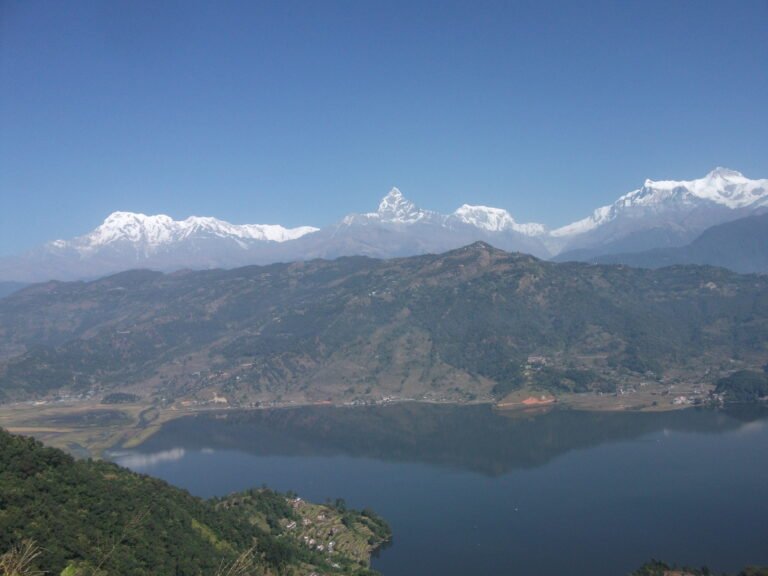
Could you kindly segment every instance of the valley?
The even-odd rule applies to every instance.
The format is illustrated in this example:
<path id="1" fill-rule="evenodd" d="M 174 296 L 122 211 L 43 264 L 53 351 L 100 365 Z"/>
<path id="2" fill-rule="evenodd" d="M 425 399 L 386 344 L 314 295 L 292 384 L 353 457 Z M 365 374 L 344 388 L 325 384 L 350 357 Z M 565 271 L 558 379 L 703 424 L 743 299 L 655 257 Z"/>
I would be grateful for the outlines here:
<path id="1" fill-rule="evenodd" d="M 189 414 L 318 405 L 368 406 L 398 403 L 487 404 L 506 411 L 568 407 L 580 410 L 661 411 L 767 396 L 764 367 L 768 354 L 768 278 L 730 273 L 722 269 L 690 266 L 653 271 L 617 266 L 547 262 L 477 243 L 444 254 L 385 260 L 356 257 L 224 270 L 167 274 L 136 270 L 90 282 L 54 282 L 30 286 L 0 301 L 0 426 L 35 436 L 77 454 L 98 455 L 115 446 L 136 446 L 167 422 Z M 747 375 L 732 399 L 719 384 L 740 373 Z"/>
<path id="2" fill-rule="evenodd" d="M 0 2 L 0 576 L 726 576 L 768 576 L 768 148 L 767 1 L 651 2 L 222 2 Z"/>

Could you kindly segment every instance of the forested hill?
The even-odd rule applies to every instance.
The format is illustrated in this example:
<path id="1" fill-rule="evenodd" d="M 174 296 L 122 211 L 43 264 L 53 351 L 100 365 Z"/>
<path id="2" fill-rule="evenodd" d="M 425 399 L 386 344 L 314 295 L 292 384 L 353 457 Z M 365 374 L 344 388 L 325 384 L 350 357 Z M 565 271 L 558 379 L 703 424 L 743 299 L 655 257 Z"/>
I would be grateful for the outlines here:
<path id="1" fill-rule="evenodd" d="M 6 572 L 20 546 L 31 539 L 40 552 L 19 575 L 39 573 L 67 576 L 140 576 L 241 574 L 284 575 L 307 574 L 315 570 L 328 571 L 332 562 L 340 567 L 333 573 L 369 575 L 366 552 L 390 536 L 387 526 L 371 513 L 361 514 L 328 506 L 317 507 L 333 525 L 337 541 L 348 543 L 349 555 L 340 544 L 334 552 L 312 550 L 301 541 L 299 529 L 289 530 L 290 522 L 301 524 L 302 509 L 284 496 L 265 489 L 255 490 L 218 500 L 202 500 L 160 481 L 105 462 L 77 461 L 57 449 L 44 447 L 33 439 L 11 435 L 0 428 L 0 575 Z M 237 561 L 245 571 L 227 572 Z"/>
<path id="2" fill-rule="evenodd" d="M 720 268 L 689 266 L 652 270 L 573 263 L 552 263 L 478 243 L 444 254 L 389 260 L 356 257 L 234 269 L 166 274 L 144 271 L 127 272 L 95 281 L 34 285 L 0 300 L 0 392 L 7 400 L 65 392 L 101 394 L 119 389 L 148 399 L 209 399 L 220 394 L 232 405 L 279 399 L 297 401 L 351 401 L 390 396 L 431 399 L 463 399 L 499 397 L 521 386 L 540 385 L 556 391 L 615 390 L 618 382 L 678 378 L 714 381 L 738 369 L 760 370 L 768 359 L 768 276 L 739 275 Z"/>

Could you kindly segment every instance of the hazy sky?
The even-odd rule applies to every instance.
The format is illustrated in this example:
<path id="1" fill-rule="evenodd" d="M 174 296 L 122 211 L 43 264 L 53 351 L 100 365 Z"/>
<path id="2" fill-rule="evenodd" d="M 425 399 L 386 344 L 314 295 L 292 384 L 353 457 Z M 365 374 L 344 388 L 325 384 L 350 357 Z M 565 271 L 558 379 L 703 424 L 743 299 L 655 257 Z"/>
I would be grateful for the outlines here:
<path id="1" fill-rule="evenodd" d="M 175 216 L 210 215 L 234 222 L 327 225 L 349 212 L 371 211 L 392 185 L 423 207 L 449 213 L 464 202 L 507 208 L 518 221 L 563 225 L 641 185 L 645 178 L 689 179 L 701 176 L 719 164 L 755 177 L 768 177 L 768 1 L 477 2 L 357 1 L 256 2 L 0 0 L 0 254 L 16 252 L 48 240 L 84 234 L 115 209 Z"/>

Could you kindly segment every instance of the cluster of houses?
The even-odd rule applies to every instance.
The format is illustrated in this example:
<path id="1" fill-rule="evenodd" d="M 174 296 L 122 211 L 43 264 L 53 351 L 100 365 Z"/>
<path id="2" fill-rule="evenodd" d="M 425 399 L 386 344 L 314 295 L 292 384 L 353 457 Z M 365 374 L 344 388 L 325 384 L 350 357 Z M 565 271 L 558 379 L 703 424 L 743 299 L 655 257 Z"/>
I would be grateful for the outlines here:
<path id="1" fill-rule="evenodd" d="M 319 542 L 315 539 L 305 535 L 302 538 L 303 542 L 311 549 L 315 549 L 319 552 L 323 552 L 327 550 L 330 555 L 334 552 L 335 545 L 335 541 L 330 541 L 327 546 Z"/>
<path id="2" fill-rule="evenodd" d="M 332 540 L 325 544 L 307 535 L 303 535 L 301 540 L 311 549 L 332 554 L 335 550 L 336 542 Z M 295 510 L 302 508 L 305 504 L 301 497 L 296 497 L 288 501 L 292 508 Z M 301 520 L 302 527 L 307 528 L 313 524 L 313 520 L 305 516 Z M 286 526 L 286 530 L 296 530 L 298 526 L 297 521 L 291 521 Z M 321 522 L 327 520 L 327 516 L 323 513 L 319 513 L 316 517 L 316 521 Z M 336 534 L 338 530 L 336 527 L 331 527 L 327 536 L 332 536 Z"/>
<path id="3" fill-rule="evenodd" d="M 92 400 L 97 392 L 93 390 L 89 390 L 78 394 L 73 394 L 65 393 L 44 399 L 36 400 L 29 400 L 15 403 L 13 404 L 22 405 L 42 406 L 57 403 L 71 403 Z"/>

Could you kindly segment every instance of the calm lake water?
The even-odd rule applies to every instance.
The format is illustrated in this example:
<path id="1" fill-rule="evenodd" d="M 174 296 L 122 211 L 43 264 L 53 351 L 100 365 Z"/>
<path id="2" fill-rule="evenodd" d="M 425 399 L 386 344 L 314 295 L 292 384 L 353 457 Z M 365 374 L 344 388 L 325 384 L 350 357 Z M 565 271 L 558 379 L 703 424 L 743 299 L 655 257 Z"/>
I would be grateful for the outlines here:
<path id="1" fill-rule="evenodd" d="M 732 411 L 691 410 L 653 414 L 625 413 L 590 413 L 561 410 L 540 414 L 502 414 L 484 406 L 453 407 L 405 404 L 378 408 L 303 408 L 190 417 L 171 422 L 137 451 L 111 455 L 116 462 L 166 480 L 201 496 L 221 495 L 262 484 L 318 501 L 342 496 L 353 508 L 371 507 L 391 522 L 395 540 L 372 564 L 386 576 L 461 575 L 624 575 L 651 558 L 733 572 L 748 564 L 768 564 L 768 412 L 759 409 Z"/>

